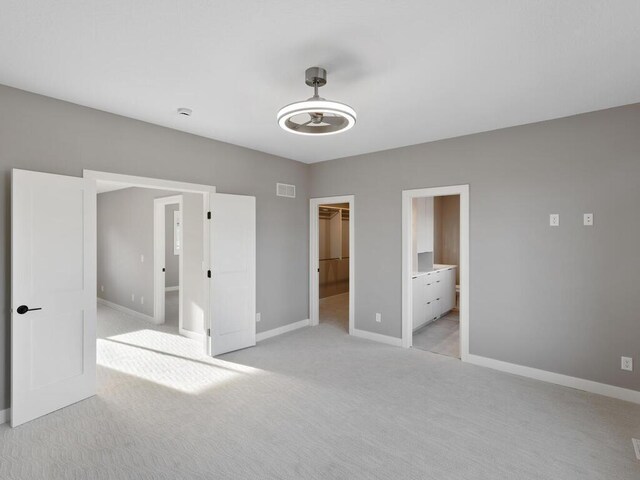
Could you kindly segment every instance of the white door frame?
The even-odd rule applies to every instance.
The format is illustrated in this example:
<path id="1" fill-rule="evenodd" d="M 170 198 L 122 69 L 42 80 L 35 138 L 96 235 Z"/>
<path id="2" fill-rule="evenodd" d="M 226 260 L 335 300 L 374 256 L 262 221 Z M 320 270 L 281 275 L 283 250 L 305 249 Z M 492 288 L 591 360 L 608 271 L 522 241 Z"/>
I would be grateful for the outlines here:
<path id="1" fill-rule="evenodd" d="M 166 265 L 166 223 L 165 219 L 166 215 L 166 205 L 177 205 L 181 216 L 183 209 L 183 195 L 175 195 L 173 196 L 154 198 L 154 316 L 156 323 L 165 323 L 166 279 L 166 272 L 162 270 Z M 179 284 L 178 288 L 179 302 L 179 334 L 186 336 L 190 336 L 182 329 L 183 321 L 183 297 L 182 293 L 183 277 L 183 256 L 181 250 L 179 256 Z"/>
<path id="2" fill-rule="evenodd" d="M 460 185 L 406 190 L 402 191 L 402 346 L 408 348 L 412 346 L 413 329 L 412 286 L 412 237 L 413 233 L 412 208 L 414 198 L 460 195 L 460 333 L 460 353 L 462 361 L 468 361 L 469 353 L 469 320 L 470 316 L 469 299 L 469 185 Z"/>
<path id="3" fill-rule="evenodd" d="M 314 326 L 319 324 L 319 246 L 318 240 L 319 232 L 319 206 L 323 204 L 348 203 L 349 207 L 349 327 L 348 335 L 353 335 L 354 330 L 355 308 L 355 210 L 354 206 L 355 200 L 355 195 L 345 195 L 343 196 L 337 196 L 317 198 L 310 199 L 310 247 L 309 251 L 310 255 L 309 303 L 310 307 L 309 315 L 310 325 Z"/>
<path id="4" fill-rule="evenodd" d="M 209 210 L 210 200 L 210 196 L 216 193 L 216 187 L 207 185 L 168 180 L 146 177 L 142 177 L 83 169 L 83 177 L 120 186 L 174 191 L 182 193 L 195 193 L 202 194 L 203 198 L 203 221 L 204 225 L 203 232 L 203 246 L 209 245 L 210 230 L 205 222 L 206 214 Z M 211 327 L 209 290 L 205 273 L 210 267 L 210 248 L 204 248 L 203 263 L 203 287 L 205 290 L 205 304 L 203 310 L 204 318 L 203 347 L 206 353 L 208 345 L 208 337 L 204 333 L 208 331 Z"/>

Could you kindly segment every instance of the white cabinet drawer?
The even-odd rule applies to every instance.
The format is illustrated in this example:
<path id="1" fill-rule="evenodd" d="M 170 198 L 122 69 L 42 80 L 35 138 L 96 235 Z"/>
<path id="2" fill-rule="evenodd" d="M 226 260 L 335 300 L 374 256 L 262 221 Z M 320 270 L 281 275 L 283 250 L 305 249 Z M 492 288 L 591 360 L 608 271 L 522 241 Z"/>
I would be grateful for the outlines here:
<path id="1" fill-rule="evenodd" d="M 438 295 L 437 292 L 436 272 L 432 272 L 424 276 L 426 282 L 425 289 L 425 295 L 426 301 L 431 301 L 437 298 Z"/>

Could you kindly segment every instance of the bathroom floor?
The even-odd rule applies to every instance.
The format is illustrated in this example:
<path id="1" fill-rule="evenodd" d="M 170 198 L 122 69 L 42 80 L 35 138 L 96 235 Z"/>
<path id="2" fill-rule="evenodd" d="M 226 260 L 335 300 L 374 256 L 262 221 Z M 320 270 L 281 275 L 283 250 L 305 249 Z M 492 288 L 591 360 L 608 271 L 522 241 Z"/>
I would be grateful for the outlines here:
<path id="1" fill-rule="evenodd" d="M 459 312 L 453 311 L 413 333 L 413 347 L 434 353 L 460 358 L 459 319 Z"/>

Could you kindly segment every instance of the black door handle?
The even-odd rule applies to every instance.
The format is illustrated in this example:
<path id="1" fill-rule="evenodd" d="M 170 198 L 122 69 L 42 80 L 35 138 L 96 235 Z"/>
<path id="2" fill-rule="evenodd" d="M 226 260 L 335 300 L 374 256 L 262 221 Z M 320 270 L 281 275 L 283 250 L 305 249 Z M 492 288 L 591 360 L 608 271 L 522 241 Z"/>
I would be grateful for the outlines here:
<path id="1" fill-rule="evenodd" d="M 30 311 L 41 310 L 43 309 L 41 308 L 33 308 L 31 309 L 27 307 L 29 306 L 24 305 L 20 305 L 16 310 L 18 314 L 24 314 Z"/>
<path id="2" fill-rule="evenodd" d="M 163 267 L 162 270 L 162 272 L 165 272 L 165 267 Z"/>

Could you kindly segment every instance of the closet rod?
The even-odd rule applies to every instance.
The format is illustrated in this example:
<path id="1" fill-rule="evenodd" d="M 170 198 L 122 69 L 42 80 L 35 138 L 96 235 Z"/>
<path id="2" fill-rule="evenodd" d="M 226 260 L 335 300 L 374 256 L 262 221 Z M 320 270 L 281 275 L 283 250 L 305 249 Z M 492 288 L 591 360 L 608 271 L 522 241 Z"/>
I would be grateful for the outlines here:
<path id="1" fill-rule="evenodd" d="M 319 208 L 324 208 L 338 210 L 344 210 L 349 211 L 349 208 L 347 207 L 335 207 L 328 205 L 320 205 Z"/>

